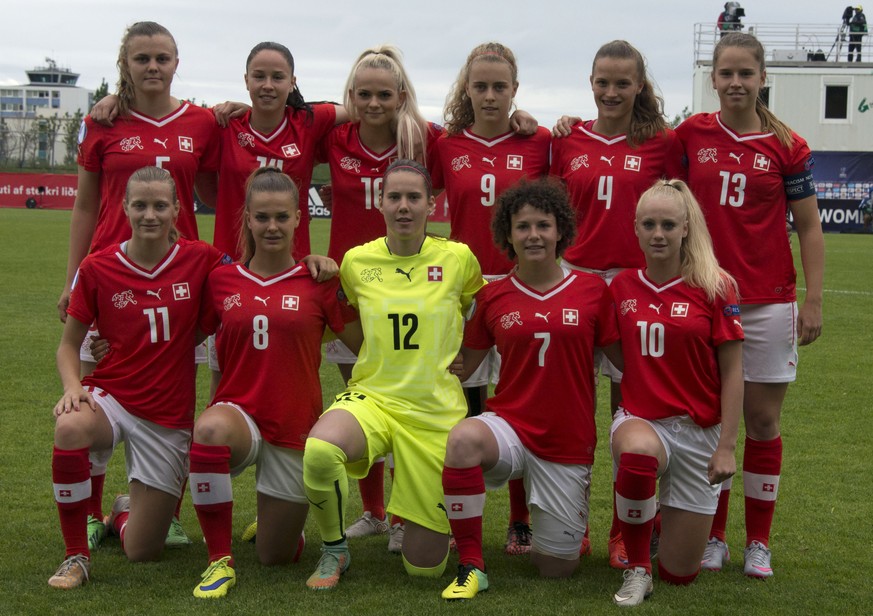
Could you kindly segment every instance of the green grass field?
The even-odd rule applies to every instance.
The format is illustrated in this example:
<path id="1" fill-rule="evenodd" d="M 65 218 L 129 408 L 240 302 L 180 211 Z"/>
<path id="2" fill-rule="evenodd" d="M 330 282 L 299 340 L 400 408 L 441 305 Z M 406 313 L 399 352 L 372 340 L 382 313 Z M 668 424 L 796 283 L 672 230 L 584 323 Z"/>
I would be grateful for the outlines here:
<path id="1" fill-rule="evenodd" d="M 606 451 L 608 420 L 606 389 L 601 385 L 599 416 L 600 443 L 591 496 L 593 557 L 585 559 L 571 580 L 540 581 L 526 559 L 502 556 L 507 510 L 505 489 L 489 495 L 484 538 L 491 590 L 466 604 L 445 604 L 438 596 L 456 568 L 454 558 L 440 581 L 407 578 L 399 558 L 387 553 L 385 537 L 361 539 L 352 544 L 353 565 L 335 592 L 309 592 L 303 584 L 318 559 L 318 532 L 311 523 L 306 527 L 309 543 L 300 564 L 270 569 L 258 565 L 253 545 L 234 542 L 239 584 L 221 603 L 194 599 L 190 593 L 206 563 L 206 550 L 188 497 L 181 518 L 194 544 L 186 549 L 167 552 L 159 564 L 129 564 L 113 538 L 93 554 L 93 583 L 70 593 L 52 590 L 45 583 L 64 555 L 51 486 L 52 408 L 61 392 L 53 358 L 61 330 L 55 306 L 64 278 L 70 212 L 0 209 L 0 277 L 3 300 L 0 304 L 0 470 L 4 512 L 0 535 L 0 613 L 7 614 L 199 614 L 272 613 L 395 614 L 574 614 L 615 612 L 610 595 L 619 587 L 621 574 L 607 567 L 606 541 L 611 513 L 611 467 Z M 827 256 L 824 334 L 813 346 L 802 349 L 797 383 L 790 388 L 783 419 L 785 461 L 772 542 L 776 578 L 761 583 L 742 576 L 742 480 L 735 480 L 728 536 L 734 559 L 721 574 L 703 574 L 691 588 L 673 588 L 656 582 L 655 594 L 637 613 L 746 614 L 870 614 L 873 594 L 867 583 L 871 562 L 873 503 L 869 452 L 873 437 L 870 374 L 873 352 L 873 237 L 853 235 L 826 236 Z M 235 480 L 234 530 L 237 537 L 255 514 L 254 473 L 250 470 Z M 114 494 L 125 491 L 122 452 L 115 454 L 107 477 L 104 506 L 107 510 Z M 335 366 L 321 368 L 326 400 L 341 386 Z M 315 249 L 324 252 L 329 222 L 313 221 L 312 232 Z M 212 217 L 200 217 L 206 239 L 211 237 Z M 201 373 L 200 408 L 205 403 L 206 377 Z M 359 500 L 351 502 L 349 518 L 360 515 Z"/>

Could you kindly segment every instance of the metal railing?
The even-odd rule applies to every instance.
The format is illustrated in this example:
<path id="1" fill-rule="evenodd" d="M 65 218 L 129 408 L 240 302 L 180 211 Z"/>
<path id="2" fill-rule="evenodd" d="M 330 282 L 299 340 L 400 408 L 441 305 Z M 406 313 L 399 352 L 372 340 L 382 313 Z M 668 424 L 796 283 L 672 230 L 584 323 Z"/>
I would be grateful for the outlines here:
<path id="1" fill-rule="evenodd" d="M 742 31 L 755 35 L 765 48 L 767 54 L 766 63 L 823 61 L 832 62 L 848 62 L 849 29 L 838 22 L 833 24 L 743 24 Z M 694 27 L 694 65 L 710 65 L 714 48 L 720 39 L 721 33 L 715 23 L 697 23 Z M 867 62 L 873 61 L 873 49 L 867 43 L 867 35 L 862 40 L 862 53 Z"/>

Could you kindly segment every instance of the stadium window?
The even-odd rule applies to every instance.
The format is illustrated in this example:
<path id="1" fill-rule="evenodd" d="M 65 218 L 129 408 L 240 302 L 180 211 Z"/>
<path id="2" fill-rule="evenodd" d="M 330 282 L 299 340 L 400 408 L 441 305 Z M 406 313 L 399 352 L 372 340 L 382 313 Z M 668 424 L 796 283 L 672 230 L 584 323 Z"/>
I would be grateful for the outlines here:
<path id="1" fill-rule="evenodd" d="M 848 119 L 848 85 L 825 85 L 824 119 L 837 120 L 844 120 Z"/>

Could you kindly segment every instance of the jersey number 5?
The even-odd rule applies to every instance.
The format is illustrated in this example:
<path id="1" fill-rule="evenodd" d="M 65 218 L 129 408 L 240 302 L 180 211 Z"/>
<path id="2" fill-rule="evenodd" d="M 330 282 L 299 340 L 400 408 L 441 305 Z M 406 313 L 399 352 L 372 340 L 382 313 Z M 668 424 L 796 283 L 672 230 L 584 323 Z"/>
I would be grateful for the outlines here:
<path id="1" fill-rule="evenodd" d="M 396 313 L 392 313 L 387 315 L 392 322 L 393 330 L 393 334 L 394 350 L 414 350 L 419 349 L 419 344 L 412 342 L 412 336 L 416 333 L 418 326 L 418 319 L 416 314 L 410 313 L 401 315 Z M 406 329 L 405 335 L 401 336 L 403 327 Z"/>

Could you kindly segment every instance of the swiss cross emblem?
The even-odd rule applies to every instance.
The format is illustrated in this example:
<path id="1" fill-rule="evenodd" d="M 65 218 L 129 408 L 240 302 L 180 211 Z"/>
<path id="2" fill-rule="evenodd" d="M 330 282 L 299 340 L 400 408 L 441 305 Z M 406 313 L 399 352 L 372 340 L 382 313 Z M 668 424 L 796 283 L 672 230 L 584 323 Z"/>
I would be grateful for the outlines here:
<path id="1" fill-rule="evenodd" d="M 507 169 L 514 170 L 523 170 L 523 155 L 507 155 Z"/>
<path id="2" fill-rule="evenodd" d="M 754 159 L 753 166 L 756 169 L 764 171 L 768 171 L 770 164 L 770 159 L 762 154 L 757 154 Z"/>
<path id="3" fill-rule="evenodd" d="M 763 491 L 766 492 L 775 492 L 775 485 L 771 483 L 764 483 L 763 486 Z"/>
<path id="4" fill-rule="evenodd" d="M 678 317 L 682 318 L 686 317 L 689 309 L 689 303 L 674 302 L 671 307 L 671 317 Z"/>
<path id="5" fill-rule="evenodd" d="M 291 144 L 283 145 L 282 148 L 283 155 L 287 158 L 291 158 L 300 156 L 301 152 L 295 142 Z"/>
<path id="6" fill-rule="evenodd" d="M 578 326 L 578 309 L 568 309 L 564 308 L 563 311 L 563 324 L 567 325 Z"/>
<path id="7" fill-rule="evenodd" d="M 454 512 L 462 512 L 464 509 L 463 503 L 453 503 L 451 506 L 451 510 Z"/>
<path id="8" fill-rule="evenodd" d="M 297 311 L 299 307 L 299 296 L 289 295 L 283 295 L 282 300 L 282 309 L 286 310 L 290 310 Z"/>
<path id="9" fill-rule="evenodd" d="M 71 498 L 72 496 L 72 491 L 67 489 L 62 489 L 58 491 L 58 494 L 60 498 Z"/>
<path id="10" fill-rule="evenodd" d="M 211 490 L 210 483 L 208 482 L 201 482 L 197 483 L 197 492 L 200 493 L 209 493 Z"/>
<path id="11" fill-rule="evenodd" d="M 190 299 L 190 294 L 189 287 L 187 281 L 182 283 L 177 283 L 173 285 L 173 295 L 175 300 L 185 300 Z"/>
<path id="12" fill-rule="evenodd" d="M 427 274 L 428 281 L 435 282 L 441 282 L 443 277 L 442 266 L 429 266 L 428 269 L 428 276 Z"/>
<path id="13" fill-rule="evenodd" d="M 639 172 L 641 165 L 641 157 L 637 156 L 630 155 L 626 155 L 624 163 L 624 169 L 630 171 Z"/>
<path id="14" fill-rule="evenodd" d="M 183 136 L 178 137 L 179 150 L 185 152 L 193 153 L 193 139 L 189 137 Z"/>
<path id="15" fill-rule="evenodd" d="M 641 510 L 637 509 L 629 509 L 627 515 L 630 518 L 637 519 L 641 518 L 642 512 L 641 514 Z"/>

